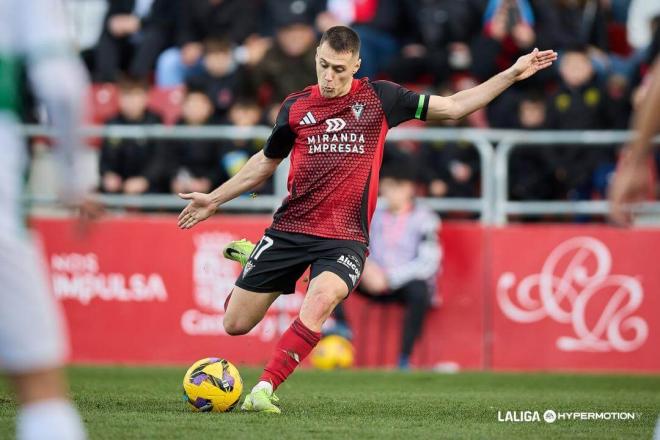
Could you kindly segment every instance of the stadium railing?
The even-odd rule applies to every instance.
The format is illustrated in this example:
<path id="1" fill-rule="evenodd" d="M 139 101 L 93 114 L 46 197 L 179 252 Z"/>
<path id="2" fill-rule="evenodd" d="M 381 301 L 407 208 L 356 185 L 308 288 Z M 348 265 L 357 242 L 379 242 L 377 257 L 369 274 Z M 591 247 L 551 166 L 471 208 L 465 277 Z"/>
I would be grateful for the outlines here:
<path id="1" fill-rule="evenodd" d="M 477 198 L 421 198 L 420 201 L 436 211 L 447 212 L 478 213 L 482 223 L 502 225 L 508 221 L 508 216 L 514 214 L 530 215 L 561 214 L 571 215 L 588 214 L 605 214 L 608 209 L 607 201 L 531 201 L 517 202 L 508 200 L 509 162 L 513 150 L 522 145 L 526 147 L 540 147 L 552 145 L 575 145 L 579 148 L 610 147 L 622 144 L 630 139 L 631 133 L 627 131 L 532 131 L 461 128 L 395 128 L 388 133 L 387 141 L 411 140 L 416 141 L 462 141 L 471 143 L 479 152 L 481 172 L 481 195 Z M 85 126 L 82 133 L 87 137 L 112 137 L 166 139 L 227 139 L 232 140 L 265 139 L 270 135 L 271 129 L 265 126 L 247 127 L 221 126 L 190 127 L 154 125 L 136 126 L 106 126 Z M 275 172 L 275 195 L 261 195 L 255 198 L 247 197 L 237 198 L 222 208 L 228 211 L 275 211 L 286 194 L 286 184 L 289 168 L 287 160 Z M 116 195 L 101 195 L 100 200 L 110 208 L 154 208 L 171 209 L 182 208 L 186 202 L 173 195 L 146 194 L 138 196 Z M 22 125 L 24 134 L 30 136 L 52 136 L 52 129 L 39 125 Z M 33 205 L 47 205 L 57 203 L 54 197 L 34 194 L 26 196 L 26 202 Z M 660 202 L 649 202 L 638 205 L 638 211 L 645 214 L 660 214 Z"/>
<path id="2" fill-rule="evenodd" d="M 508 199 L 509 187 L 509 163 L 513 150 L 522 145 L 526 148 L 539 148 L 551 146 L 569 145 L 573 148 L 610 148 L 621 145 L 630 140 L 632 132 L 626 131 L 498 131 L 494 162 L 494 198 L 493 202 L 494 210 L 494 224 L 500 225 L 507 224 L 508 216 L 513 214 L 530 216 L 547 215 L 603 215 L 609 212 L 609 202 L 602 200 L 562 201 L 512 201 Z M 636 214 L 647 215 L 660 215 L 660 202 L 644 202 L 636 205 L 635 210 Z M 654 142 L 660 144 L 660 136 Z"/>

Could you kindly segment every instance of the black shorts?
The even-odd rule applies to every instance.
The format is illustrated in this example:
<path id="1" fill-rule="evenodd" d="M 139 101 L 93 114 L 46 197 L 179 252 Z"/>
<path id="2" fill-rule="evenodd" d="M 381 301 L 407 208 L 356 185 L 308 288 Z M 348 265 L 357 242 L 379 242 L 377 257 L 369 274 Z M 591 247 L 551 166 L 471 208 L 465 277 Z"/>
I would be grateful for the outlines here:
<path id="1" fill-rule="evenodd" d="M 258 242 L 235 284 L 242 289 L 260 293 L 277 292 L 288 294 L 295 292 L 295 283 L 311 265 L 310 280 L 326 270 L 339 276 L 347 284 L 349 292 L 354 290 L 359 281 L 367 254 L 367 246 L 357 241 L 333 239 L 267 229 L 262 239 Z"/>

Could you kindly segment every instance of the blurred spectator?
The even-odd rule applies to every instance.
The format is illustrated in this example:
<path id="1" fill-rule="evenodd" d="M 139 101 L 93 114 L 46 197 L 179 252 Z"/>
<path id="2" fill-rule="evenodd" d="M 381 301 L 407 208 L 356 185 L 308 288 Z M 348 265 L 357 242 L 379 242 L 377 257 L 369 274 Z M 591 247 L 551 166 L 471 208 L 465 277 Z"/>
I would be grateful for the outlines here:
<path id="1" fill-rule="evenodd" d="M 405 311 L 400 346 L 399 367 L 403 369 L 409 368 L 409 360 L 415 343 L 420 338 L 425 317 L 431 304 L 441 260 L 442 250 L 438 240 L 439 220 L 436 214 L 415 202 L 415 183 L 417 176 L 412 163 L 405 161 L 390 167 L 383 167 L 380 190 L 386 205 L 378 204 L 371 223 L 369 257 L 365 263 L 360 283 L 356 291 L 377 302 L 401 302 L 405 304 Z M 349 327 L 341 303 L 335 310 L 335 319 L 342 334 L 351 333 L 344 330 Z M 334 328 L 327 332 L 332 333 Z"/>
<path id="2" fill-rule="evenodd" d="M 428 196 L 433 197 L 478 197 L 478 193 L 480 173 L 479 167 L 480 159 L 477 151 L 469 141 L 447 141 L 440 139 L 434 141 L 426 142 L 422 145 L 418 162 L 423 164 L 421 179 L 427 186 Z M 436 123 L 426 123 L 430 127 L 468 127 L 469 116 L 461 120 L 446 120 Z M 451 88 L 446 85 L 437 91 L 442 96 L 448 96 L 454 93 Z"/>
<path id="3" fill-rule="evenodd" d="M 101 191 L 108 193 L 139 194 L 154 190 L 148 178 L 148 169 L 155 155 L 156 144 L 153 140 L 142 138 L 128 138 L 110 137 L 105 139 L 102 145 L 100 159 Z M 119 81 L 119 115 L 107 121 L 108 124 L 127 125 L 162 124 L 161 117 L 147 110 L 148 92 L 148 85 L 145 80 L 126 77 Z"/>
<path id="4" fill-rule="evenodd" d="M 204 53 L 201 72 L 190 75 L 186 82 L 196 88 L 204 89 L 215 105 L 215 113 L 218 120 L 225 121 L 229 109 L 242 90 L 242 79 L 246 76 L 246 72 L 235 61 L 232 54 L 232 45 L 228 39 L 209 38 L 204 41 Z"/>
<path id="5" fill-rule="evenodd" d="M 262 23 L 260 25 L 260 33 L 270 35 L 275 35 L 278 25 L 285 23 L 290 23 L 296 21 L 305 23 L 315 27 L 318 15 L 324 13 L 327 1 L 325 0 L 264 0 L 264 11 Z"/>
<path id="6" fill-rule="evenodd" d="M 481 80 L 485 80 L 500 71 L 509 67 L 519 57 L 539 45 L 537 41 L 537 34 L 535 29 L 537 18 L 537 14 L 528 0 L 489 0 L 483 16 L 483 32 L 473 42 L 473 73 Z"/>
<path id="7" fill-rule="evenodd" d="M 550 200 L 556 198 L 553 170 L 548 156 L 554 157 L 554 147 L 526 147 L 522 144 L 512 152 L 509 169 L 510 175 L 510 199 L 515 200 Z M 516 128 L 524 130 L 541 130 L 548 129 L 546 98 L 541 94 L 531 90 L 524 93 L 518 104 L 517 119 L 517 124 Z"/>
<path id="8" fill-rule="evenodd" d="M 112 0 L 106 16 L 103 30 L 96 48 L 94 67 L 96 82 L 112 82 L 116 80 L 118 73 L 126 68 L 131 76 L 146 78 L 152 70 L 157 57 L 172 41 L 178 4 L 177 0 Z"/>
<path id="9" fill-rule="evenodd" d="M 317 44 L 316 34 L 306 15 L 292 15 L 288 14 L 280 18 L 284 21 L 276 21 L 276 27 L 275 44 L 267 51 L 263 58 L 254 68 L 252 74 L 253 87 L 260 95 L 265 94 L 269 95 L 268 103 L 280 103 L 291 93 L 316 83 L 315 57 Z"/>
<path id="10" fill-rule="evenodd" d="M 552 102 L 550 114 L 550 128 L 569 130 L 598 129 L 607 128 L 609 122 L 607 108 L 607 94 L 595 79 L 595 72 L 586 48 L 581 46 L 565 49 L 559 60 L 560 85 L 558 90 L 552 97 Z"/>
<path id="11" fill-rule="evenodd" d="M 394 82 L 405 83 L 416 82 L 430 75 L 433 82 L 437 84 L 445 80 L 451 71 L 465 71 L 471 66 L 472 58 L 468 43 L 474 34 L 480 30 L 480 10 L 475 0 L 462 1 L 446 0 L 403 0 L 406 23 L 403 38 L 403 46 L 388 71 Z"/>
<path id="12" fill-rule="evenodd" d="M 604 129 L 610 126 L 609 99 L 605 90 L 596 82 L 594 69 L 586 48 L 576 46 L 565 51 L 559 60 L 559 69 L 561 80 L 559 90 L 552 96 L 549 111 L 549 126 L 554 129 L 569 130 Z M 603 148 L 580 148 L 580 145 L 568 145 L 553 149 L 552 163 L 558 187 L 565 189 L 571 199 L 590 199 L 594 190 L 602 192 L 606 185 L 606 169 L 613 168 L 614 159 L 613 152 Z M 592 180 L 598 176 L 600 182 Z"/>
<path id="13" fill-rule="evenodd" d="M 603 76 L 613 70 L 613 64 L 620 64 L 617 58 L 611 58 L 609 53 L 608 27 L 606 13 L 606 3 L 601 0 L 554 0 L 555 6 L 547 18 L 552 41 L 556 50 L 560 51 L 564 49 L 579 46 L 585 47 L 589 56 L 593 62 L 598 75 Z M 625 66 L 618 66 L 615 70 L 625 69 Z"/>
<path id="14" fill-rule="evenodd" d="M 228 140 L 222 144 L 222 156 L 221 163 L 224 175 L 231 179 L 243 166 L 249 159 L 253 155 L 262 149 L 265 142 L 263 139 L 252 139 L 248 140 Z M 228 122 L 232 125 L 238 127 L 251 127 L 259 124 L 262 119 L 262 112 L 256 100 L 247 98 L 240 98 L 231 108 L 228 115 Z M 273 194 L 273 181 L 271 177 L 253 192 L 258 193 Z"/>
<path id="15" fill-rule="evenodd" d="M 257 33 L 257 15 L 259 11 L 256 4 L 256 0 L 182 0 L 182 6 L 176 38 L 176 46 L 168 49 L 162 53 L 158 60 L 156 72 L 156 83 L 162 87 L 170 87 L 179 85 L 183 83 L 187 72 L 199 67 L 204 50 L 203 41 L 210 37 L 228 38 L 233 44 L 242 44 L 253 34 Z"/>
<path id="16" fill-rule="evenodd" d="M 328 0 L 327 13 L 320 15 L 318 20 L 320 31 L 324 31 L 331 27 L 340 24 L 350 26 L 360 35 L 361 45 L 360 54 L 362 62 L 356 77 L 367 77 L 374 79 L 391 64 L 400 47 L 400 37 L 402 33 L 402 5 L 400 0 Z"/>
<path id="17" fill-rule="evenodd" d="M 220 166 L 221 151 L 217 141 L 204 139 L 200 140 L 182 139 L 164 142 L 157 151 L 156 157 L 150 171 L 153 180 L 158 182 L 160 189 L 165 192 L 179 193 L 196 192 L 208 192 L 226 179 Z M 177 125 L 185 127 L 196 127 L 210 125 L 218 122 L 213 118 L 214 110 L 213 103 L 203 90 L 189 89 L 183 101 L 182 116 Z"/>

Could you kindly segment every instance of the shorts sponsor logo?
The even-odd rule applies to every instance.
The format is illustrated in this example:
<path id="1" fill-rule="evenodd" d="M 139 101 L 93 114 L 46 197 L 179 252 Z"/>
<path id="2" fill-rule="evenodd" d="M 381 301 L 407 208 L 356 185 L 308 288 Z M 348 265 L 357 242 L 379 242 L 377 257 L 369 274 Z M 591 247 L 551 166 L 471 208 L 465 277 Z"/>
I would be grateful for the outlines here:
<path id="1" fill-rule="evenodd" d="M 498 304 L 503 314 L 512 321 L 528 324 L 548 318 L 560 324 L 566 324 L 575 334 L 560 336 L 555 343 L 560 351 L 605 352 L 613 351 L 630 352 L 639 349 L 646 341 L 649 333 L 647 321 L 636 313 L 644 300 L 644 290 L 638 277 L 621 274 L 611 274 L 612 258 L 610 251 L 604 243 L 592 237 L 580 236 L 564 241 L 549 254 L 539 273 L 529 275 L 518 282 L 514 273 L 508 272 L 501 274 L 498 280 L 496 294 Z"/>
<path id="2" fill-rule="evenodd" d="M 353 275 L 349 273 L 349 276 L 353 282 L 353 285 L 355 285 L 360 275 L 360 270 L 359 263 L 356 263 L 357 258 L 353 256 L 349 256 L 341 255 L 337 260 L 337 262 L 345 266 L 353 271 Z"/>

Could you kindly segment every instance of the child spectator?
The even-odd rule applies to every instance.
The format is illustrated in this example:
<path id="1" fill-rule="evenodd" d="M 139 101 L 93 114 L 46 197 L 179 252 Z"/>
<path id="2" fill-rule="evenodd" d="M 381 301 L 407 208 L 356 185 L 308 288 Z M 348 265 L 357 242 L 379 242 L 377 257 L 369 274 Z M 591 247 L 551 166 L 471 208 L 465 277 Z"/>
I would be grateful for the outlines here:
<path id="1" fill-rule="evenodd" d="M 158 150 L 154 165 L 150 170 L 150 174 L 153 180 L 158 182 L 161 190 L 174 193 L 203 192 L 208 192 L 223 180 L 220 164 L 221 152 L 217 141 L 204 139 L 200 140 L 186 139 L 179 139 L 163 143 Z M 189 88 L 183 101 L 182 116 L 176 125 L 184 127 L 197 127 L 211 125 L 215 123 L 213 116 L 213 104 L 204 91 L 199 89 Z"/>
<path id="2" fill-rule="evenodd" d="M 156 143 L 152 139 L 140 138 L 131 138 L 111 137 L 105 139 L 102 145 L 100 159 L 101 191 L 108 193 L 140 194 L 152 190 L 152 186 L 147 177 L 147 170 L 155 154 Z M 124 76 L 119 83 L 119 114 L 106 122 L 107 124 L 126 125 L 162 124 L 161 118 L 147 109 L 148 93 L 147 81 Z"/>
<path id="3" fill-rule="evenodd" d="M 232 52 L 232 44 L 227 38 L 208 38 L 204 44 L 204 54 L 202 62 L 203 67 L 200 72 L 189 76 L 187 83 L 204 90 L 213 102 L 217 119 L 221 121 L 225 120 L 229 109 L 236 99 L 241 90 L 241 78 L 246 75 L 234 60 Z"/>

